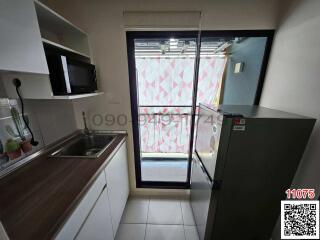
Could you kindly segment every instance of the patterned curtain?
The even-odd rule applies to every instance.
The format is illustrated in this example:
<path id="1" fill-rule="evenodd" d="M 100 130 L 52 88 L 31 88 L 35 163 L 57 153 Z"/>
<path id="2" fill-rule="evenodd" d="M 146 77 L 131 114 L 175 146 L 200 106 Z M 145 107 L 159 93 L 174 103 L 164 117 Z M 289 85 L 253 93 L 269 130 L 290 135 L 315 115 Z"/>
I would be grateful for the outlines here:
<path id="1" fill-rule="evenodd" d="M 194 58 L 162 58 L 136 58 L 136 65 L 138 88 L 138 95 L 140 122 L 140 133 L 141 151 L 147 153 L 153 152 L 166 153 L 187 153 L 189 145 L 190 126 L 194 71 Z M 219 98 L 222 77 L 226 62 L 226 58 L 210 57 L 200 59 L 198 90 L 198 103 L 216 104 Z"/>

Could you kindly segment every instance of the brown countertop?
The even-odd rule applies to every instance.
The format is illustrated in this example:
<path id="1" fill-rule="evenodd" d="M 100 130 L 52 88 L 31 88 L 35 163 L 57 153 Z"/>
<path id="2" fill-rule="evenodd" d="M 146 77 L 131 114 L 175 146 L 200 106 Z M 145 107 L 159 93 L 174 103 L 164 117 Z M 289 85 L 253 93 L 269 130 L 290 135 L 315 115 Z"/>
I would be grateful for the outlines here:
<path id="1" fill-rule="evenodd" d="M 37 157 L 25 165 L 6 176 L 0 179 L 0 219 L 10 239 L 31 239 L 36 240 L 51 239 L 57 232 L 78 204 L 95 179 L 108 163 L 107 160 L 124 141 L 126 134 L 118 134 L 116 138 L 106 150 L 102 153 L 100 157 L 95 159 L 81 158 L 66 158 L 48 157 L 49 153 L 46 153 Z M 55 147 L 51 152 L 59 148 L 60 144 Z"/>

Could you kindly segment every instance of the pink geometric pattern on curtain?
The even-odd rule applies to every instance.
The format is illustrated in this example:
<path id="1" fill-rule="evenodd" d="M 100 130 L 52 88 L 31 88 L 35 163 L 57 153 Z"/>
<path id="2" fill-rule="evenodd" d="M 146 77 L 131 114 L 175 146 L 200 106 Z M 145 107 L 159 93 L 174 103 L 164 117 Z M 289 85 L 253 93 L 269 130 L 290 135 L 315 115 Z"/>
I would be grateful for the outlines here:
<path id="1" fill-rule="evenodd" d="M 197 105 L 200 103 L 209 104 L 213 104 L 218 103 L 220 92 L 221 85 L 223 74 L 225 67 L 227 58 L 215 57 L 204 57 L 200 59 L 199 69 L 198 82 Z"/>
<path id="2" fill-rule="evenodd" d="M 138 77 L 138 93 L 139 105 L 156 105 L 160 106 L 173 105 L 192 105 L 192 99 L 193 79 L 194 71 L 194 59 L 188 58 L 136 58 L 136 66 Z"/>
<path id="3" fill-rule="evenodd" d="M 139 106 L 144 106 L 139 108 L 140 122 L 140 138 L 141 152 L 150 153 L 154 152 L 163 153 L 187 153 L 189 146 L 190 125 L 194 70 L 194 58 L 164 58 L 136 58 L 136 64 L 138 88 L 138 98 Z M 226 60 L 225 58 L 220 58 L 212 57 L 210 58 L 201 58 L 200 62 L 198 92 L 198 102 L 209 103 L 213 102 L 219 88 Z"/>

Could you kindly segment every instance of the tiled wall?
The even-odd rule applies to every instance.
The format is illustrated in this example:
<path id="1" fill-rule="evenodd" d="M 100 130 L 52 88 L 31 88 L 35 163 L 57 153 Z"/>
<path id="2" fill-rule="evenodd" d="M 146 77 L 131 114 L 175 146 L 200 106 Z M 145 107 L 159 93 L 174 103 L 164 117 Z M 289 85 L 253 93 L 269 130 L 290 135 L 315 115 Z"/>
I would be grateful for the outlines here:
<path id="1" fill-rule="evenodd" d="M 56 141 L 59 139 L 72 133 L 77 129 L 73 108 L 72 102 L 69 100 L 26 100 L 26 111 L 36 118 L 34 120 L 39 127 L 45 146 Z"/>
<path id="2" fill-rule="evenodd" d="M 9 160 L 8 156 L 3 154 L 5 151 L 5 144 L 8 139 L 17 139 L 18 141 L 22 141 L 18 136 L 18 132 L 15 124 L 11 115 L 10 107 L 16 108 L 21 115 L 21 109 L 16 100 L 12 100 L 1 98 L 0 101 L 0 139 L 2 147 L 0 154 L 0 169 L 5 168 L 10 165 L 31 154 L 40 149 L 44 146 L 43 137 L 42 139 L 41 131 L 38 125 L 34 115 L 31 113 L 26 114 L 29 120 L 31 129 L 32 129 L 35 139 L 40 143 L 36 146 L 32 146 L 32 150 L 26 153 L 20 150 L 21 156 L 17 158 Z M 29 131 L 25 130 L 27 140 L 32 139 Z"/>
<path id="3" fill-rule="evenodd" d="M 25 100 L 25 112 L 29 120 L 30 127 L 34 134 L 35 140 L 39 142 L 38 146 L 32 148 L 32 151 L 27 154 L 22 154 L 22 156 L 14 160 L 15 162 L 38 150 L 43 147 L 52 143 L 72 133 L 77 129 L 74 114 L 72 102 L 65 100 L 58 101 L 46 100 Z M 16 128 L 10 112 L 9 99 L 5 98 L 0 98 L 0 139 L 4 147 L 4 145 L 8 138 L 15 138 L 6 131 L 7 125 L 16 133 Z M 16 107 L 21 114 L 21 109 L 19 101 L 12 99 L 10 101 L 10 105 Z M 12 164 L 12 160 L 8 162 L 8 159 L 5 164 L 2 158 L 2 169 Z M 27 138 L 31 138 L 30 133 Z"/>
<path id="4" fill-rule="evenodd" d="M 44 100 L 40 99 L 34 100 L 28 100 L 24 99 L 25 107 L 25 112 L 29 113 L 32 118 L 31 124 L 37 125 L 44 143 L 46 145 L 47 145 L 75 131 L 77 128 L 74 110 L 73 102 L 69 100 Z M 6 74 L 2 72 L 0 75 L 0 98 L 8 98 L 6 93 L 2 82 Z M 22 73 L 16 73 L 15 77 L 19 77 L 22 81 L 25 79 L 26 75 Z M 28 74 L 29 78 L 37 75 L 32 75 Z"/>

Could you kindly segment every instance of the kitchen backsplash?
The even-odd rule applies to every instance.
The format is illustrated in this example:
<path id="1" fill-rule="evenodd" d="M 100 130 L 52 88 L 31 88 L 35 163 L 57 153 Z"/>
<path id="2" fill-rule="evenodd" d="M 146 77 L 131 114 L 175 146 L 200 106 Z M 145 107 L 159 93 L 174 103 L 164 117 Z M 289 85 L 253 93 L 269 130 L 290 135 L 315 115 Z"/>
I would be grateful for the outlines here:
<path id="1" fill-rule="evenodd" d="M 21 137 L 18 137 L 19 133 L 12 117 L 11 108 L 14 107 L 21 114 L 20 102 L 15 99 L 0 98 L 0 140 L 2 144 L 2 149 L 0 145 L 0 171 L 15 163 L 29 155 L 54 142 L 74 132 L 77 128 L 74 113 L 72 102 L 70 101 L 32 100 L 24 100 L 25 106 L 25 114 L 29 122 L 30 127 L 33 132 L 35 139 L 40 144 L 35 147 L 33 145 L 31 150 L 25 153 L 21 150 L 20 152 L 21 156 L 18 156 L 20 151 L 17 151 L 16 155 L 12 154 L 8 154 L 15 159 L 9 159 L 7 154 L 3 154 L 6 150 L 6 144 L 9 139 L 16 140 L 21 143 Z M 31 138 L 29 131 L 23 126 L 27 140 Z M 15 140 L 12 144 L 7 144 L 12 146 L 16 145 Z M 21 122 L 23 123 L 21 118 Z"/>
<path id="2" fill-rule="evenodd" d="M 4 169 L 31 154 L 37 151 L 42 148 L 44 144 L 41 132 L 36 120 L 32 113 L 26 113 L 25 115 L 28 121 L 33 132 L 35 139 L 40 143 L 36 146 L 33 146 L 29 143 L 31 136 L 23 121 L 21 114 L 21 109 L 17 101 L 17 100 L 2 98 L 0 101 L 0 170 Z"/>
<path id="3" fill-rule="evenodd" d="M 35 121 L 40 129 L 43 139 L 45 145 L 48 145 L 72 133 L 77 129 L 74 112 L 72 101 L 68 100 L 24 100 L 26 107 L 26 111 L 30 113 L 35 119 Z"/>

